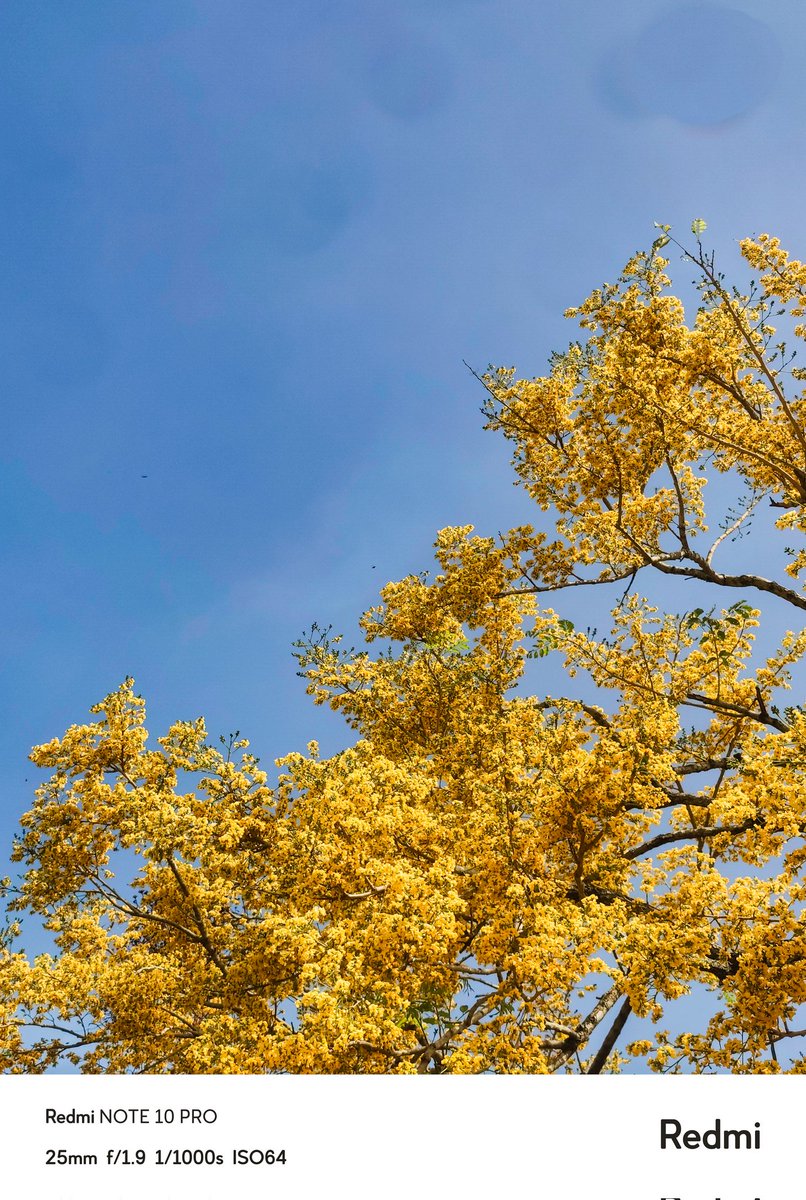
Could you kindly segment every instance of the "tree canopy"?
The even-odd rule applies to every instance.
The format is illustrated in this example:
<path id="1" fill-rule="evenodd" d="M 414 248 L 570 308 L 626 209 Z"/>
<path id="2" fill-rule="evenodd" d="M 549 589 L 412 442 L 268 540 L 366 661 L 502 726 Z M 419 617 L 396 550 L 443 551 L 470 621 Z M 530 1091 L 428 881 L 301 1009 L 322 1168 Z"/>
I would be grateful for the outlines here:
<path id="1" fill-rule="evenodd" d="M 367 648 L 351 649 L 316 627 L 295 649 L 311 696 L 342 714 L 357 735 L 349 749 L 323 760 L 315 745 L 278 761 L 281 774 L 271 783 L 244 739 L 210 740 L 203 720 L 179 722 L 150 746 L 143 703 L 129 678 L 91 711 L 96 719 L 34 749 L 31 759 L 50 773 L 23 822 L 15 854 L 25 873 L 7 888 L 13 920 L 2 947 L 3 1065 L 10 1072 L 37 1072 L 69 1060 L 92 1072 L 546 1073 L 614 1070 L 806 1072 L 804 912 L 806 713 L 785 691 L 806 650 L 805 549 L 791 545 L 806 528 L 806 395 L 778 323 L 796 343 L 806 335 L 806 269 L 767 234 L 740 243 L 754 280 L 729 286 L 702 245 L 703 222 L 694 222 L 695 249 L 684 251 L 661 225 L 655 243 L 569 314 L 582 335 L 534 380 L 492 367 L 484 376 L 487 424 L 513 442 L 516 475 L 555 532 L 522 526 L 494 539 L 463 526 L 438 533 L 437 571 L 388 584 L 362 622 Z M 698 607 L 652 604 L 640 592 L 652 575 L 698 581 Z M 32 960 L 14 946 L 17 924 L 25 911 L 43 917 L 57 948 Z M 669 246 L 697 273 L 697 311 L 689 322 L 667 274 Z M 534 695 L 530 660 L 561 655 L 568 678 L 567 696 Z M 587 588 L 608 634 L 576 628 L 561 610 L 570 588 Z M 761 656 L 756 641 L 763 606 L 791 612 L 793 629 Z M 693 990 L 702 997 L 698 1027 L 671 1029 L 673 1002 Z M 773 511 L 775 530 L 732 541 Z M 752 569 L 761 553 L 781 571 Z"/>

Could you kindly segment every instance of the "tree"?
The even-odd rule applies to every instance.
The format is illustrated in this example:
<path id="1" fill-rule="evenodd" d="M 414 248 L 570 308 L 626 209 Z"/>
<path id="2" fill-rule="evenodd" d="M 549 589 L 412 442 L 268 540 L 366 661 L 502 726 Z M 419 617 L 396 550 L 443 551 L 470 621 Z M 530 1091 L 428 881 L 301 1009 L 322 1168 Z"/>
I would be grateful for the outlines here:
<path id="1" fill-rule="evenodd" d="M 799 1010 L 806 1000 L 806 934 L 803 918 L 806 811 L 806 711 L 779 698 L 806 651 L 806 632 L 788 632 L 767 657 L 757 659 L 755 598 L 800 616 L 806 551 L 781 547 L 780 578 L 737 569 L 731 542 L 769 512 L 792 538 L 805 529 L 806 487 L 803 376 L 771 327 L 806 313 L 806 270 L 767 235 L 740 243 L 743 257 L 760 278 L 743 292 L 728 286 L 702 247 L 700 221 L 685 260 L 698 269 L 699 308 L 689 326 L 666 273 L 670 228 L 576 310 L 585 338 L 554 358 L 549 375 L 528 381 L 492 368 L 484 378 L 488 424 L 513 441 L 519 480 L 557 528 L 554 538 L 525 525 L 496 540 L 465 527 L 442 530 L 436 544 L 439 572 L 388 584 L 362 623 L 368 647 L 356 652 L 316 627 L 295 649 L 311 696 L 341 712 L 358 736 L 350 749 L 323 761 L 316 748 L 286 757 L 274 788 L 239 734 L 217 748 L 201 721 L 175 724 L 151 750 L 146 743 L 144 703 L 128 680 L 92 711 L 99 718 L 33 750 L 32 760 L 52 772 L 24 821 L 15 857 L 28 869 L 9 906 L 43 916 L 58 949 L 31 962 L 4 939 L 5 1069 L 40 1072 L 66 1057 L 91 1072 L 601 1072 L 633 1060 L 663 1071 L 804 1072 Z M 711 586 L 727 605 L 666 612 L 633 589 L 654 574 Z M 608 636 L 578 629 L 554 608 L 572 588 L 601 589 L 614 605 Z M 595 692 L 555 697 L 529 694 L 531 659 L 561 654 L 570 680 L 587 676 Z M 693 988 L 712 1002 L 697 1028 L 672 1034 L 666 1018 L 673 1001 Z M 650 1037 L 629 1034 L 637 1018 L 651 1018 Z"/>

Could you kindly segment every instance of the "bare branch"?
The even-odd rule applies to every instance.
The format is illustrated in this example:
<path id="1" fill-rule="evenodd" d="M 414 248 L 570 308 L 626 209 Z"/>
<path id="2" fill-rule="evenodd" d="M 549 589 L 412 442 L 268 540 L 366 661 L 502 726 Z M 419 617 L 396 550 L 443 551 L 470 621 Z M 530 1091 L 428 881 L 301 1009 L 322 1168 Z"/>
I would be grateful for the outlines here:
<path id="1" fill-rule="evenodd" d="M 624 857 L 629 860 L 633 860 L 661 846 L 668 845 L 684 841 L 709 839 L 718 835 L 726 834 L 736 836 L 760 824 L 760 818 L 752 817 L 735 826 L 700 826 L 687 830 L 660 834 L 639 846 L 626 851 Z"/>

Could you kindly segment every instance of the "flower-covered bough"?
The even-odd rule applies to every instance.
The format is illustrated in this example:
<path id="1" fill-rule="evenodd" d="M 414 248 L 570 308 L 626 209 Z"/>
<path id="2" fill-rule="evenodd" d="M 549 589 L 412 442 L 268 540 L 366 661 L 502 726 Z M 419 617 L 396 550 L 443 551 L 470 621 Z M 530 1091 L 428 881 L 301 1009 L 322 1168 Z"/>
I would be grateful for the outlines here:
<path id="1" fill-rule="evenodd" d="M 2 957 L 3 1065 L 15 1073 L 48 1070 L 66 1059 L 94 1072 L 598 1073 L 630 1062 L 668 1071 L 804 1071 L 806 940 L 803 916 L 806 809 L 806 712 L 784 691 L 804 658 L 804 549 L 796 544 L 806 521 L 806 412 L 799 370 L 772 325 L 783 320 L 796 342 L 804 336 L 806 270 L 767 235 L 740 244 L 757 279 L 742 292 L 727 285 L 701 244 L 702 222 L 694 222 L 700 308 L 690 325 L 666 275 L 670 230 L 570 315 L 580 320 L 584 339 L 553 359 L 548 376 L 524 381 L 507 369 L 486 373 L 488 423 L 512 441 L 518 479 L 556 527 L 552 536 L 524 525 L 497 539 L 475 536 L 470 526 L 443 530 L 437 540 L 438 572 L 388 584 L 363 622 L 368 648 L 356 652 L 316 627 L 296 651 L 312 697 L 342 713 L 357 734 L 351 748 L 322 760 L 315 746 L 283 759 L 272 786 L 242 739 L 211 743 L 202 720 L 176 724 L 150 749 L 143 703 L 128 680 L 93 710 L 96 719 L 34 750 L 32 760 L 52 773 L 25 817 L 16 853 L 25 875 L 7 888 L 12 916 Z M 608 636 L 578 630 L 560 610 L 570 588 L 601 589 L 615 606 Z M 32 960 L 14 948 L 15 916 L 27 910 L 43 917 L 57 948 Z M 649 604 L 639 590 L 651 576 L 698 581 L 698 606 Z M 563 697 L 532 694 L 540 676 L 529 660 L 562 655 L 570 683 Z M 767 606 L 791 611 L 793 630 L 759 656 L 755 631 Z M 696 1027 L 672 1030 L 666 1016 L 694 989 Z M 754 571 L 754 533 L 735 543 L 756 517 L 773 570 Z"/>

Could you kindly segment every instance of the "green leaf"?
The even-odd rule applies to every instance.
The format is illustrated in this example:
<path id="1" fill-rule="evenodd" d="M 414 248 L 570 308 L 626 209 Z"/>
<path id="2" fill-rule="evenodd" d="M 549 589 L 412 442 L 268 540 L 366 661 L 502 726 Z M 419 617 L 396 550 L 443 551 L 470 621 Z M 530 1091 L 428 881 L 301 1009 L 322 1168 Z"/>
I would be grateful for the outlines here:
<path id="1" fill-rule="evenodd" d="M 527 652 L 526 658 L 541 658 L 547 656 L 557 645 L 556 640 L 551 633 L 542 633 L 536 637 L 536 644 L 534 648 Z"/>
<path id="2" fill-rule="evenodd" d="M 696 218 L 691 225 L 691 231 L 699 240 L 701 236 L 705 231 L 707 227 L 707 224 L 705 220 L 701 218 Z"/>
<path id="3" fill-rule="evenodd" d="M 448 655 L 453 655 L 460 654 L 470 649 L 470 645 L 467 639 L 463 636 L 453 641 L 449 641 L 449 635 L 442 634 L 429 639 L 424 639 L 424 644 L 428 649 Z"/>
<path id="4" fill-rule="evenodd" d="M 470 644 L 466 638 L 463 637 L 445 648 L 445 652 L 449 654 L 460 654 L 470 649 Z"/>

